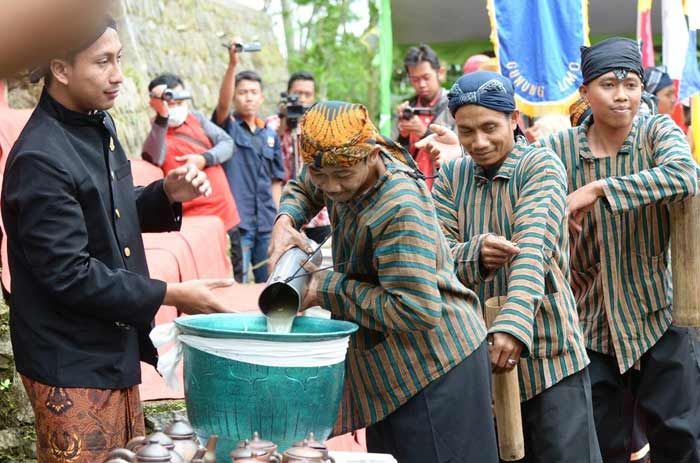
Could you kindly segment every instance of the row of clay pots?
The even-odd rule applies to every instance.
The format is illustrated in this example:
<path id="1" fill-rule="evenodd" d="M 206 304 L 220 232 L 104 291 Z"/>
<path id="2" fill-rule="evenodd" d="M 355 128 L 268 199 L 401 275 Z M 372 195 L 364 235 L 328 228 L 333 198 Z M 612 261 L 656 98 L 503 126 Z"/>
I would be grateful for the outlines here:
<path id="1" fill-rule="evenodd" d="M 177 419 L 163 432 L 158 430 L 147 437 L 136 437 L 127 442 L 126 448 L 115 449 L 109 453 L 106 463 L 216 463 L 214 451 L 216 444 L 217 436 L 212 436 L 204 449 L 200 446 L 194 431 L 188 422 L 182 419 Z"/>
<path id="2" fill-rule="evenodd" d="M 277 453 L 278 447 L 272 442 L 263 440 L 259 437 L 258 433 L 254 433 L 252 439 L 243 441 L 239 443 L 237 448 L 230 453 L 232 463 L 258 463 L 262 462 L 275 463 L 334 463 L 333 458 L 328 455 L 328 450 L 325 445 L 315 439 L 313 433 L 309 433 L 306 439 L 296 443 L 282 454 Z"/>
<path id="3" fill-rule="evenodd" d="M 164 432 L 158 430 L 149 436 L 133 438 L 126 444 L 126 448 L 114 449 L 109 455 L 106 463 L 216 463 L 215 452 L 217 437 L 213 435 L 207 443 L 206 449 L 201 447 L 192 427 L 184 419 L 176 419 Z M 282 454 L 278 452 L 278 446 L 272 442 L 263 440 L 256 431 L 251 438 L 240 442 L 230 454 L 232 463 L 334 463 L 333 458 L 328 455 L 328 450 L 325 445 L 315 439 L 313 433 L 309 433 L 306 439 L 296 443 Z"/>

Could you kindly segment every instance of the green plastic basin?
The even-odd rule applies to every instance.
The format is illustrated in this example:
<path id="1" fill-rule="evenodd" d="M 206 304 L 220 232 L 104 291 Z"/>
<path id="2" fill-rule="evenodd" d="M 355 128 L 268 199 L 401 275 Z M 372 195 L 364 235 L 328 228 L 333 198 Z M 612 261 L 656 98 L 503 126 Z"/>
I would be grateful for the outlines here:
<path id="1" fill-rule="evenodd" d="M 223 462 L 230 461 L 229 453 L 239 441 L 249 438 L 257 431 L 263 439 L 273 441 L 283 450 L 302 440 L 310 431 L 323 440 L 328 437 L 335 422 L 342 395 L 344 376 L 344 362 L 329 366 L 317 367 L 272 367 L 242 362 L 212 355 L 183 343 L 184 383 L 188 417 L 199 438 L 204 442 L 212 434 L 218 434 L 217 460 Z M 266 333 L 266 318 L 262 315 L 240 314 L 217 314 L 187 317 L 175 320 L 181 334 L 212 338 L 253 339 L 277 342 L 306 342 L 311 343 L 347 337 L 357 330 L 357 325 L 350 322 L 308 317 L 297 317 L 290 334 Z"/>

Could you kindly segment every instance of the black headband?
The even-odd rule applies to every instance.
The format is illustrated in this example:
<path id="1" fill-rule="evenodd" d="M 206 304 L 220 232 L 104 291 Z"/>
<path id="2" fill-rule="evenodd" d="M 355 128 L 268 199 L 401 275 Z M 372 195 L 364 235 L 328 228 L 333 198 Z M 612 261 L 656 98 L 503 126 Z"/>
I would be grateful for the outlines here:
<path id="1" fill-rule="evenodd" d="M 609 72 L 617 71 L 628 72 L 634 72 L 643 80 L 644 74 L 638 43 L 632 40 L 625 38 L 615 37 L 603 41 L 591 47 L 581 47 L 581 66 L 583 78 L 583 83 L 587 84 L 601 76 Z"/>

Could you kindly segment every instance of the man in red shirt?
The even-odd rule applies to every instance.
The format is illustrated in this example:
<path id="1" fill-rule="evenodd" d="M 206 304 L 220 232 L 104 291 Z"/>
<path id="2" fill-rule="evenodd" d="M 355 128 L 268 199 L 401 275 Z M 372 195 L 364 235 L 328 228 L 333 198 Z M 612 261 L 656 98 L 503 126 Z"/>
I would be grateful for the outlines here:
<path id="1" fill-rule="evenodd" d="M 454 130 L 455 126 L 454 120 L 447 108 L 447 91 L 441 87 L 441 82 L 445 80 L 446 70 L 440 63 L 436 53 L 427 45 L 423 44 L 417 47 L 410 48 L 405 56 L 404 63 L 409 80 L 416 93 L 414 97 L 398 106 L 398 120 L 395 125 L 397 133 L 393 138 L 410 152 L 422 173 L 426 176 L 426 182 L 429 188 L 432 188 L 433 179 L 436 173 L 436 161 L 428 151 L 416 148 L 415 143 L 432 133 L 429 128 L 430 124 L 439 124 Z M 430 111 L 419 114 L 405 112 L 410 108 L 423 108 Z"/>
<path id="2" fill-rule="evenodd" d="M 238 211 L 221 164 L 232 157 L 234 142 L 225 131 L 198 112 L 189 110 L 187 100 L 191 98 L 185 90 L 182 78 L 172 74 L 162 74 L 149 83 L 150 104 L 156 113 L 151 130 L 144 144 L 142 158 L 160 167 L 166 173 L 175 168 L 188 163 L 193 164 L 206 173 L 211 181 L 212 193 L 209 197 L 202 196 L 183 204 L 183 216 L 214 215 L 221 219 L 229 235 L 231 246 L 231 261 L 236 281 L 241 282 L 243 277 Z"/>

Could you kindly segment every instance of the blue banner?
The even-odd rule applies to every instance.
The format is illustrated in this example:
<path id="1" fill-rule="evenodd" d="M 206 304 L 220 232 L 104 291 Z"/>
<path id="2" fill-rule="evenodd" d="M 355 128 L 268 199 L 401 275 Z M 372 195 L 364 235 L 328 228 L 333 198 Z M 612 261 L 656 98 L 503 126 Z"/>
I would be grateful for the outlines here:
<path id="1" fill-rule="evenodd" d="M 680 99 L 684 100 L 695 94 L 700 92 L 700 69 L 697 57 L 697 31 L 693 30 L 689 30 L 689 40 L 683 74 L 680 83 Z"/>
<path id="2" fill-rule="evenodd" d="M 492 29 L 491 38 L 500 66 L 501 73 L 512 81 L 515 89 L 518 108 L 525 114 L 533 117 L 552 112 L 567 113 L 569 105 L 578 99 L 578 89 L 582 82 L 580 66 L 580 47 L 589 43 L 588 0 L 487 0 Z"/>

